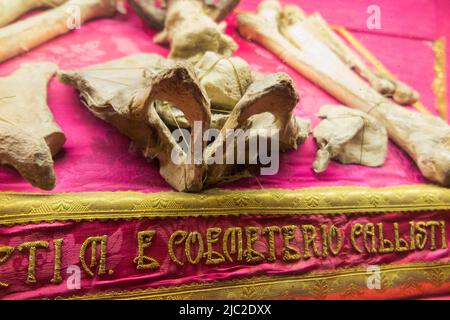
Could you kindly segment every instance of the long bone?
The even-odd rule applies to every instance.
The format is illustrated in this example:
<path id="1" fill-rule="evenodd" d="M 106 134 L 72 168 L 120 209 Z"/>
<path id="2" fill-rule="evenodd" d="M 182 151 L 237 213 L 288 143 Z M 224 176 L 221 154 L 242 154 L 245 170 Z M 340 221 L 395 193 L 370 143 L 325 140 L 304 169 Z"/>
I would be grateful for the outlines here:
<path id="1" fill-rule="evenodd" d="M 324 89 L 345 105 L 367 112 L 379 120 L 386 128 L 390 138 L 412 158 L 424 176 L 430 180 L 446 186 L 450 185 L 450 126 L 440 118 L 422 114 L 403 108 L 381 95 L 360 78 L 330 49 L 324 44 L 316 39 L 307 29 L 297 25 L 295 34 L 290 35 L 300 44 L 300 48 L 294 45 L 277 30 L 284 29 L 287 33 L 292 22 L 288 19 L 278 20 L 281 15 L 282 9 L 278 1 L 265 1 L 261 3 L 258 14 L 243 13 L 238 15 L 238 27 L 240 32 L 245 38 L 253 40 L 263 45 L 304 76 Z"/>
<path id="2" fill-rule="evenodd" d="M 130 0 L 130 3 L 140 17 L 153 28 L 160 30 L 164 29 L 164 24 L 166 17 L 167 8 L 166 1 L 162 0 Z M 221 0 L 216 3 L 209 2 L 205 0 L 206 1 L 201 1 L 203 4 L 203 9 L 207 15 L 217 23 L 221 22 L 238 4 L 240 0 Z"/>
<path id="3" fill-rule="evenodd" d="M 47 103 L 47 84 L 57 69 L 56 65 L 49 63 L 23 64 L 17 71 L 5 78 L 0 78 L 0 163 L 13 166 L 20 174 L 34 186 L 47 190 L 53 189 L 56 182 L 52 156 L 57 154 L 65 142 L 65 136 L 61 129 L 55 121 Z"/>
<path id="4" fill-rule="evenodd" d="M 79 14 L 79 23 L 82 24 L 92 19 L 113 16 L 117 9 L 122 9 L 122 0 L 70 0 L 60 6 L 24 20 L 19 21 L 8 26 L 0 29 L 0 62 L 4 61 L 26 52 L 54 38 L 70 31 L 76 27 L 77 21 L 75 21 Z M 76 15 L 71 16 L 72 12 Z"/>
<path id="5" fill-rule="evenodd" d="M 319 13 L 314 13 L 308 16 L 298 7 L 294 5 L 286 5 L 281 12 L 282 16 L 278 20 L 289 19 L 289 25 L 283 24 L 280 31 L 286 37 L 296 46 L 301 49 L 301 45 L 294 35 L 296 28 L 305 28 L 319 40 L 325 44 L 346 64 L 370 83 L 375 90 L 388 97 L 392 97 L 395 102 L 404 105 L 409 105 L 415 103 L 419 97 L 419 93 L 406 84 L 388 75 L 376 73 L 370 68 L 362 60 L 332 29 Z"/>
<path id="6" fill-rule="evenodd" d="M 68 0 L 0 0 L 0 27 L 7 25 L 15 20 L 24 14 L 32 10 L 40 8 L 52 8 L 58 6 L 62 4 Z"/>
<path id="7" fill-rule="evenodd" d="M 196 0 L 168 0 L 167 16 L 165 20 L 165 28 L 154 39 L 155 42 L 161 44 L 168 43 L 171 47 L 171 51 L 169 57 L 175 59 L 189 59 L 194 62 L 201 58 L 205 52 L 212 51 L 228 57 L 238 48 L 233 39 L 224 33 L 224 25 L 219 25 L 206 14 L 200 1 Z"/>
<path id="8" fill-rule="evenodd" d="M 160 164 L 160 173 L 171 186 L 179 191 L 198 191 L 202 189 L 206 168 L 202 160 L 197 163 L 193 161 L 182 164 L 175 163 L 172 158 L 172 152 L 180 155 L 181 160 L 185 160 L 188 156 L 177 143 L 168 128 L 160 118 L 156 111 L 154 102 L 160 100 L 169 102 L 175 105 L 183 112 L 192 127 L 197 120 L 202 124 L 201 136 L 209 127 L 210 121 L 209 102 L 194 73 L 189 66 L 182 63 L 173 64 L 156 55 L 140 54 L 75 71 L 64 71 L 57 73 L 60 80 L 75 87 L 79 91 L 83 102 L 93 114 L 118 128 L 122 133 L 129 137 L 146 158 L 152 159 L 157 158 Z M 191 135 L 191 145 L 198 140 L 198 136 Z M 191 158 L 195 159 L 195 148 L 191 148 Z"/>

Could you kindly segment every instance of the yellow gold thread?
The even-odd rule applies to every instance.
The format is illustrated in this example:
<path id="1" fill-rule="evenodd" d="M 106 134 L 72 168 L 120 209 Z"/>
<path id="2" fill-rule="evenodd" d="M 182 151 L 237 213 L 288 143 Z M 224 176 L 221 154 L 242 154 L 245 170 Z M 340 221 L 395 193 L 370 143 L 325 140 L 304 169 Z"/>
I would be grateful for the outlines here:
<path id="1" fill-rule="evenodd" d="M 91 237 L 87 238 L 83 243 L 80 249 L 80 261 L 85 272 L 92 277 L 94 277 L 94 273 L 91 269 L 97 265 L 96 247 L 100 242 L 100 258 L 98 271 L 98 275 L 102 275 L 106 274 L 106 257 L 107 251 L 106 253 L 107 242 L 108 236 L 104 235 L 103 236 Z M 90 244 L 91 246 L 91 259 L 89 267 L 85 259 L 87 249 Z"/>
<path id="2" fill-rule="evenodd" d="M 177 258 L 175 253 L 174 246 L 174 245 L 178 245 L 182 243 L 186 238 L 188 233 L 182 230 L 178 230 L 171 234 L 168 244 L 168 249 L 169 255 L 172 261 L 181 266 L 185 265 L 184 264 L 184 263 Z M 181 237 L 181 239 L 177 240 L 176 239 L 177 237 Z"/>
<path id="3" fill-rule="evenodd" d="M 436 98 L 436 102 L 439 113 L 442 118 L 447 121 L 449 120 L 448 115 L 447 95 L 446 91 L 447 87 L 446 70 L 446 38 L 441 38 L 433 42 L 433 49 L 435 56 L 435 62 L 434 66 L 435 78 L 433 82 L 433 90 L 435 94 Z"/>
<path id="4" fill-rule="evenodd" d="M 268 226 L 270 227 L 265 227 L 263 230 L 263 235 L 267 235 L 268 237 L 269 250 L 269 254 L 267 258 L 268 261 L 272 262 L 276 260 L 276 254 L 275 237 L 275 233 L 279 233 L 281 230 L 281 228 L 277 226 Z"/>
<path id="5" fill-rule="evenodd" d="M 37 248 L 48 248 L 49 244 L 47 241 L 37 241 L 33 242 L 25 242 L 18 246 L 18 250 L 21 252 L 28 249 L 29 253 L 28 270 L 26 282 L 28 284 L 36 284 L 37 281 L 36 276 L 36 254 Z"/>
<path id="6" fill-rule="evenodd" d="M 219 264 L 225 261 L 225 257 L 220 253 L 216 251 L 213 250 L 213 244 L 217 243 L 219 241 L 219 237 L 222 232 L 222 228 L 208 228 L 207 231 L 207 240 L 206 265 L 212 265 Z"/>
<path id="7" fill-rule="evenodd" d="M 303 236 L 304 248 L 304 259 L 308 259 L 311 257 L 311 253 L 310 249 L 312 246 L 313 253 L 316 257 L 320 256 L 320 254 L 318 250 L 315 242 L 316 238 L 316 229 L 313 225 L 307 224 L 301 226 Z"/>
<path id="8" fill-rule="evenodd" d="M 153 288 L 149 289 L 141 289 L 129 291 L 122 291 L 104 292 L 97 294 L 67 297 L 62 299 L 152 299 L 170 298 L 175 295 L 180 299 L 198 299 L 208 297 L 218 299 L 230 299 L 230 292 L 235 291 L 237 294 L 232 299 L 248 299 L 247 291 L 255 289 L 262 294 L 257 297 L 261 299 L 278 298 L 283 297 L 288 298 L 289 289 L 298 288 L 305 288 L 305 293 L 310 292 L 313 288 L 317 281 L 322 281 L 330 285 L 335 284 L 337 279 L 343 281 L 347 279 L 354 283 L 358 276 L 361 278 L 361 289 L 366 289 L 367 267 L 356 267 L 323 272 L 312 273 L 299 276 L 270 276 L 256 277 L 245 279 L 234 279 L 226 281 L 215 281 L 207 283 L 201 282 L 178 286 Z M 445 270 L 446 274 L 450 274 L 450 263 L 434 262 L 420 262 L 398 265 L 389 264 L 380 266 L 383 274 L 405 275 L 396 282 L 395 288 L 403 285 L 402 278 L 409 280 L 416 275 L 419 280 L 425 271 L 438 270 Z M 344 291 L 348 288 L 345 281 L 342 288 L 333 288 Z M 281 296 L 280 292 L 285 292 Z"/>
<path id="9" fill-rule="evenodd" d="M 282 231 L 284 243 L 282 251 L 283 261 L 287 262 L 292 261 L 296 261 L 300 259 L 301 255 L 299 249 L 291 245 L 292 240 L 295 240 L 295 234 L 298 228 L 294 225 L 288 225 L 290 226 L 286 226 L 282 227 Z"/>
<path id="10" fill-rule="evenodd" d="M 15 249 L 14 247 L 10 246 L 1 246 L 0 249 L 0 265 L 6 262 L 11 256 Z M 9 286 L 9 284 L 5 283 L 0 281 L 0 288 L 3 287 L 5 288 Z"/>
<path id="11" fill-rule="evenodd" d="M 229 262 L 233 262 L 233 257 L 232 259 L 231 254 L 237 254 L 237 261 L 242 261 L 243 255 L 243 238 L 242 229 L 239 227 L 235 227 L 233 228 L 227 228 L 224 234 L 223 241 L 223 248 L 224 254 L 226 258 Z M 230 239 L 230 250 L 228 250 L 228 239 Z"/>
<path id="12" fill-rule="evenodd" d="M 194 265 L 199 264 L 202 259 L 204 255 L 204 247 L 203 240 L 200 233 L 196 231 L 189 233 L 185 243 L 185 251 L 186 257 L 189 262 Z M 191 245 L 197 244 L 195 243 L 198 243 L 198 249 L 197 254 L 194 259 L 192 259 L 191 250 Z"/>
<path id="13" fill-rule="evenodd" d="M 61 263 L 62 247 L 63 239 L 55 239 L 54 241 L 53 239 L 54 249 L 54 272 L 53 277 L 50 281 L 54 284 L 60 283 L 62 282 L 61 269 Z"/>
<path id="14" fill-rule="evenodd" d="M 247 227 L 245 228 L 246 240 L 246 250 L 244 251 L 244 255 L 247 263 L 256 263 L 260 262 L 265 259 L 264 255 L 253 248 L 253 244 L 258 240 L 258 236 L 260 233 L 260 228 L 258 227 Z"/>
<path id="15" fill-rule="evenodd" d="M 156 269 L 160 267 L 160 265 L 156 259 L 145 255 L 145 249 L 151 247 L 153 238 L 156 232 L 152 230 L 139 231 L 137 235 L 138 241 L 138 256 L 134 258 L 133 262 L 136 264 L 136 269 L 141 270 Z"/>

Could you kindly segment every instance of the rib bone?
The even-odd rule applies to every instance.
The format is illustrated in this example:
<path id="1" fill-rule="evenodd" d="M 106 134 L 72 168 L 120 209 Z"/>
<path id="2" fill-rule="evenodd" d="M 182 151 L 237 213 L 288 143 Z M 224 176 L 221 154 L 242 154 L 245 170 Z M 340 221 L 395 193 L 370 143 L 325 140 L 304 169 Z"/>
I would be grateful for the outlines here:
<path id="1" fill-rule="evenodd" d="M 291 34 L 291 38 L 295 38 L 299 46 L 295 46 L 280 33 L 279 29 L 289 30 L 290 21 L 277 21 L 282 8 L 277 1 L 265 1 L 261 2 L 258 14 L 250 14 L 246 13 L 238 15 L 238 25 L 240 33 L 248 39 L 255 40 L 267 48 L 300 73 L 321 87 L 346 105 L 366 112 L 378 119 L 386 128 L 390 138 L 409 154 L 425 177 L 444 186 L 450 186 L 450 126 L 441 119 L 436 117 L 418 113 L 404 108 L 381 95 L 360 78 L 330 49 L 306 29 L 300 25 L 296 24 L 296 33 Z"/>
<path id="2" fill-rule="evenodd" d="M 24 14 L 32 10 L 39 8 L 50 8 L 58 6 L 62 4 L 68 0 L 0 0 L 0 27 L 7 25 L 15 20 Z"/>
<path id="3" fill-rule="evenodd" d="M 65 137 L 60 127 L 56 124 L 47 104 L 47 84 L 57 69 L 56 65 L 49 63 L 23 64 L 16 72 L 5 78 L 0 78 L 0 163 L 12 166 L 26 179 L 34 186 L 47 190 L 53 189 L 55 185 L 55 178 L 52 155 L 56 155 L 65 142 Z"/>
<path id="4" fill-rule="evenodd" d="M 122 0 L 70 0 L 60 6 L 29 18 L 15 23 L 0 29 L 0 62 L 4 61 L 28 51 L 56 37 L 66 33 L 75 27 L 72 23 L 70 14 L 75 9 L 79 9 L 80 17 L 80 23 L 84 23 L 89 20 L 97 18 L 113 16 L 118 8 L 121 9 Z"/>

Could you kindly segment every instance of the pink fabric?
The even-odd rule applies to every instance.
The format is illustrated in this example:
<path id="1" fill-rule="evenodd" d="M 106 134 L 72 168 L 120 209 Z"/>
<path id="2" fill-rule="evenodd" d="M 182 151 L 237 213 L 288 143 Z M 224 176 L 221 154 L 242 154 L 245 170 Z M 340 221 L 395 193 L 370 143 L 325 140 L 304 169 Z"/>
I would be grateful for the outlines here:
<path id="1" fill-rule="evenodd" d="M 57 186 L 53 192 L 107 191 L 128 190 L 151 192 L 172 190 L 160 176 L 157 164 L 147 162 L 139 155 L 128 152 L 129 141 L 114 128 L 91 115 L 80 102 L 75 91 L 53 79 L 49 86 L 49 104 L 57 121 L 65 131 L 67 142 L 63 150 L 55 159 Z M 51 61 L 57 63 L 61 69 L 79 68 L 140 52 L 150 52 L 166 55 L 168 50 L 152 43 L 152 38 L 155 32 L 147 27 L 130 11 L 127 15 L 90 22 L 77 30 L 52 41 L 28 53 L 0 65 L 0 76 L 6 75 L 18 68 L 21 63 L 33 61 Z M 312 137 L 297 151 L 282 154 L 280 172 L 274 176 L 264 176 L 247 179 L 221 186 L 228 189 L 251 188 L 294 188 L 342 185 L 360 185 L 376 187 L 409 184 L 426 183 L 412 161 L 396 145 L 390 144 L 386 164 L 380 168 L 369 168 L 356 165 L 344 165 L 333 163 L 324 174 L 314 174 L 311 169 L 316 149 Z M 435 113 L 435 99 L 432 89 L 434 56 L 429 41 L 358 32 L 354 35 L 359 39 L 397 75 L 420 91 L 424 103 Z M 249 61 L 255 70 L 266 73 L 283 71 L 291 75 L 301 96 L 301 101 L 295 111 L 298 115 L 312 120 L 314 126 L 318 120 L 314 115 L 324 103 L 336 103 L 335 100 L 287 66 L 262 47 L 244 40 L 236 33 L 234 14 L 228 19 L 229 25 L 227 31 L 240 45 L 236 54 Z M 416 0 L 410 11 L 404 11 L 405 15 L 397 14 L 410 1 L 379 1 L 386 10 L 397 16 L 395 21 L 388 13 L 384 26 L 386 33 L 395 34 L 394 29 L 409 37 L 411 32 L 419 32 L 408 19 L 418 19 L 426 34 L 419 37 L 431 36 L 431 25 L 436 21 L 430 0 Z M 332 22 L 362 30 L 360 21 L 349 17 L 349 11 L 361 12 L 361 16 L 365 16 L 365 5 L 351 1 L 303 1 L 297 1 L 308 10 L 318 9 Z M 0 166 L 0 191 L 39 191 L 32 187 L 13 169 Z M 257 1 L 243 0 L 237 10 L 253 9 Z"/>
<path id="2" fill-rule="evenodd" d="M 9 287 L 0 289 L 0 299 L 24 299 L 91 294 L 106 291 L 116 291 L 180 285 L 189 283 L 275 275 L 302 275 L 354 267 L 363 268 L 369 265 L 383 265 L 428 262 L 450 262 L 450 256 L 447 241 L 450 237 L 450 212 L 418 212 L 412 213 L 309 215 L 273 216 L 246 216 L 219 218 L 191 218 L 139 219 L 110 221 L 46 223 L 0 228 L 0 244 L 15 247 L 15 250 L 8 260 L 0 265 L 0 281 L 8 283 Z M 243 231 L 243 250 L 247 249 L 246 227 L 258 227 L 261 231 L 264 227 L 275 226 L 296 226 L 295 237 L 289 244 L 299 250 L 301 257 L 298 261 L 285 262 L 282 257 L 283 239 L 279 232 L 275 233 L 276 260 L 248 263 L 244 259 L 238 262 L 235 254 L 230 254 L 234 261 L 213 265 L 206 265 L 206 257 L 202 258 L 199 264 L 193 265 L 188 262 L 185 255 L 185 242 L 173 246 L 175 255 L 184 265 L 177 265 L 170 257 L 168 252 L 170 236 L 176 231 L 199 232 L 203 240 L 203 249 L 207 253 L 206 232 L 208 228 L 223 228 L 218 241 L 212 245 L 212 250 L 224 254 L 222 238 L 226 229 L 232 227 L 241 227 Z M 441 235 L 442 228 L 438 225 L 434 230 L 434 249 L 432 244 L 431 227 L 426 227 L 427 236 L 418 238 L 419 229 L 415 226 L 416 250 L 387 253 L 379 252 L 380 241 L 379 222 L 383 225 L 383 238 L 395 243 L 394 222 L 399 224 L 398 237 L 404 239 L 410 248 L 410 223 L 416 224 L 420 222 L 441 221 L 445 224 L 445 239 Z M 97 275 L 100 244 L 97 248 L 97 266 L 91 269 L 96 276 L 90 277 L 80 263 L 80 247 L 86 238 L 107 235 L 106 273 L 111 269 L 113 274 Z M 155 230 L 151 246 L 145 249 L 145 255 L 156 259 L 161 267 L 151 270 L 137 270 L 133 259 L 138 256 L 137 232 Z M 17 247 L 26 241 L 48 241 L 48 249 L 36 249 L 36 285 L 26 284 L 28 264 L 28 251 L 18 252 Z M 448 294 L 448 283 L 425 290 L 422 285 L 431 282 L 420 278 L 416 292 L 403 289 L 396 293 L 399 297 Z M 367 244 L 369 249 L 365 249 L 363 234 L 355 235 L 356 248 L 351 241 L 352 228 L 357 223 L 364 225 L 372 223 L 375 227 L 377 253 L 368 253 L 372 248 L 372 238 L 368 236 Z M 338 250 L 337 239 L 333 237 L 326 256 L 322 256 L 322 225 L 329 229 L 334 224 L 342 238 L 342 249 Z M 63 281 L 59 284 L 50 283 L 54 270 L 54 239 L 63 239 L 62 247 L 61 274 Z M 305 238 L 301 231 L 303 225 L 313 225 L 316 229 L 315 243 L 319 256 L 314 255 L 313 248 L 309 246 L 310 258 L 305 257 Z M 67 286 L 69 275 L 66 269 L 73 264 L 81 268 L 81 290 L 72 290 Z M 268 237 L 260 234 L 251 247 L 268 257 L 269 253 Z M 190 247 L 193 260 L 198 253 L 198 242 Z M 90 265 L 91 250 L 87 249 L 85 256 L 87 265 Z M 396 296 L 386 291 L 378 297 L 391 298 Z M 337 256 L 331 255 L 330 247 L 338 251 Z M 422 249 L 417 245 L 423 241 L 417 239 L 425 239 Z M 227 251 L 231 252 L 230 240 Z"/>

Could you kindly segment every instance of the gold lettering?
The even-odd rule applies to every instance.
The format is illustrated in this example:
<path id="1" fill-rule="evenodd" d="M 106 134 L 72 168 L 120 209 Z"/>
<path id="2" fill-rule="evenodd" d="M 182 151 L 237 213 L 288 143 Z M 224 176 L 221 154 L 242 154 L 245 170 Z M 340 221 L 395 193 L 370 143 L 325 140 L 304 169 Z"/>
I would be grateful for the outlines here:
<path id="1" fill-rule="evenodd" d="M 0 264 L 2 264 L 6 262 L 11 256 L 14 251 L 14 247 L 8 246 L 1 246 L 0 249 Z M 6 283 L 0 281 L 0 287 L 7 287 L 10 285 Z"/>
<path id="2" fill-rule="evenodd" d="M 428 227 L 430 227 L 431 231 L 431 241 L 430 250 L 434 251 L 435 249 L 436 251 L 436 227 L 440 226 L 438 221 L 430 221 L 426 223 L 427 228 Z"/>
<path id="3" fill-rule="evenodd" d="M 184 264 L 184 263 L 177 258 L 175 253 L 174 246 L 175 245 L 179 245 L 185 240 L 187 236 L 187 232 L 186 232 L 182 230 L 178 230 L 171 234 L 171 235 L 169 239 L 168 247 L 169 255 L 172 261 L 176 263 L 181 266 L 185 265 Z M 178 240 L 176 240 L 177 237 L 182 237 Z"/>
<path id="4" fill-rule="evenodd" d="M 328 245 L 330 249 L 330 251 L 333 256 L 337 256 L 341 250 L 342 248 L 342 234 L 341 230 L 337 228 L 333 225 L 331 225 L 330 230 L 328 236 Z M 333 241 L 334 237 L 336 240 L 336 248 L 333 248 Z"/>
<path id="5" fill-rule="evenodd" d="M 207 257 L 206 264 L 208 265 L 215 264 L 219 264 L 225 261 L 225 257 L 220 253 L 216 251 L 213 250 L 213 244 L 217 243 L 219 241 L 219 237 L 223 229 L 219 228 L 210 228 L 208 229 L 207 230 L 207 251 L 206 255 Z"/>
<path id="6" fill-rule="evenodd" d="M 63 239 L 55 239 L 54 241 L 53 239 L 54 249 L 54 272 L 53 277 L 50 281 L 51 283 L 56 284 L 60 283 L 62 282 L 61 269 L 61 261 L 62 247 Z"/>
<path id="7" fill-rule="evenodd" d="M 425 229 L 426 225 L 426 223 L 421 221 L 416 223 L 416 229 L 418 233 L 416 235 L 416 240 L 415 238 L 416 245 L 419 250 L 423 250 L 427 241 L 427 230 Z"/>
<path id="8" fill-rule="evenodd" d="M 187 236 L 185 247 L 185 251 L 186 257 L 189 262 L 194 265 L 199 263 L 203 257 L 204 251 L 203 240 L 199 232 L 194 231 L 194 232 L 189 233 L 188 238 Z M 194 260 L 193 258 L 192 260 L 191 251 L 191 245 L 195 245 L 193 244 L 198 243 L 198 248 L 197 255 Z"/>
<path id="9" fill-rule="evenodd" d="M 383 223 L 378 223 L 379 235 L 379 243 L 380 241 L 379 248 L 379 252 L 382 253 L 390 253 L 394 251 L 394 246 L 392 242 L 392 241 L 389 240 L 384 238 L 384 230 Z M 373 241 L 372 244 L 373 246 Z"/>
<path id="10" fill-rule="evenodd" d="M 145 249 L 151 247 L 153 238 L 156 232 L 152 230 L 139 231 L 137 235 L 138 241 L 138 256 L 134 258 L 133 262 L 138 265 L 135 267 L 139 270 L 158 269 L 160 265 L 157 260 L 151 257 L 145 255 Z"/>
<path id="11" fill-rule="evenodd" d="M 399 235 L 399 225 L 398 223 L 394 223 L 394 231 L 395 247 L 395 251 L 398 252 L 403 252 L 408 251 L 410 246 L 408 244 L 407 240 L 406 240 Z"/>
<path id="12" fill-rule="evenodd" d="M 356 242 L 356 237 L 360 236 L 361 235 L 363 231 L 363 227 L 361 224 L 357 223 L 353 225 L 351 231 L 351 242 L 352 246 L 357 252 L 361 253 L 363 252 L 362 249 L 360 249 Z"/>
<path id="13" fill-rule="evenodd" d="M 440 221 L 441 231 L 441 240 L 442 244 L 441 248 L 444 249 L 448 248 L 447 247 L 446 234 L 446 228 L 445 221 Z"/>
<path id="14" fill-rule="evenodd" d="M 260 229 L 257 227 L 247 227 L 245 228 L 246 236 L 246 250 L 244 251 L 245 259 L 246 257 L 246 262 L 251 263 L 256 263 L 261 261 L 265 259 L 264 255 L 253 248 L 253 244 L 258 240 L 258 236 L 260 233 Z"/>
<path id="15" fill-rule="evenodd" d="M 268 261 L 272 262 L 276 260 L 276 253 L 275 238 L 275 234 L 276 232 L 280 233 L 280 227 L 276 226 L 272 226 L 264 228 L 263 233 L 264 235 L 268 235 L 269 251 L 269 255 L 267 258 Z"/>
<path id="16" fill-rule="evenodd" d="M 375 227 L 373 223 L 366 223 L 364 227 L 364 244 L 366 249 L 368 253 L 377 253 L 376 244 Z M 372 237 L 371 238 L 371 243 L 372 247 L 370 250 L 367 240 L 368 236 Z"/>
<path id="17" fill-rule="evenodd" d="M 410 221 L 409 223 L 410 227 L 410 250 L 412 251 L 416 249 L 415 242 L 415 225 L 414 221 Z"/>
<path id="18" fill-rule="evenodd" d="M 327 225 L 322 225 L 319 227 L 321 227 L 322 245 L 322 257 L 327 257 L 328 255 L 328 244 L 330 240 L 330 236 L 327 231 Z"/>
<path id="19" fill-rule="evenodd" d="M 90 237 L 85 240 L 82 245 L 80 249 L 80 259 L 82 266 L 85 271 L 89 276 L 94 277 L 94 273 L 92 269 L 97 265 L 97 245 L 100 244 L 100 258 L 98 270 L 98 275 L 102 275 L 106 274 L 106 263 L 107 245 L 107 241 L 108 237 L 105 235 L 102 236 Z M 87 265 L 86 258 L 86 252 L 89 245 L 91 246 L 91 258 L 89 266 Z M 111 270 L 109 270 L 109 274 L 112 274 L 114 272 Z"/>
<path id="20" fill-rule="evenodd" d="M 320 256 L 320 254 L 317 249 L 315 241 L 316 239 L 316 230 L 314 226 L 312 225 L 302 225 L 302 230 L 304 245 L 304 258 L 308 260 L 311 256 L 310 248 L 312 245 L 313 252 L 315 256 Z"/>
<path id="21" fill-rule="evenodd" d="M 243 239 L 242 230 L 239 226 L 234 228 L 229 228 L 225 231 L 223 239 L 223 249 L 225 257 L 231 262 L 233 262 L 233 260 L 231 256 L 231 254 L 236 254 L 237 251 L 237 261 L 242 261 L 243 253 Z M 228 240 L 230 237 L 230 250 L 228 250 Z M 237 244 L 236 242 L 237 239 Z"/>
<path id="22" fill-rule="evenodd" d="M 26 283 L 29 284 L 33 284 L 37 283 L 35 270 L 36 266 L 36 252 L 37 248 L 43 248 L 47 249 L 49 245 L 49 243 L 45 241 L 37 241 L 33 242 L 27 242 L 22 244 L 18 246 L 18 250 L 21 252 L 27 249 L 29 253 L 28 271 Z"/>
<path id="23" fill-rule="evenodd" d="M 295 232 L 298 228 L 294 225 L 288 225 L 290 226 L 286 226 L 282 227 L 282 231 L 284 242 L 284 244 L 282 252 L 283 257 L 283 261 L 287 262 L 290 261 L 296 261 L 300 259 L 301 257 L 299 250 L 295 247 L 291 245 L 290 244 L 291 240 L 295 240 Z"/>

